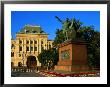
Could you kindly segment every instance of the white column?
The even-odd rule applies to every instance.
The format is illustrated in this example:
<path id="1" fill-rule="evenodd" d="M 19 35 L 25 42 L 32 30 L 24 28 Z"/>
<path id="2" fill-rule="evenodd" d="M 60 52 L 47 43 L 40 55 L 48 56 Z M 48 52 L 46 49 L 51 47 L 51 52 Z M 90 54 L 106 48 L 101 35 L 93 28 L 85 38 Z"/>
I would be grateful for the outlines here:
<path id="1" fill-rule="evenodd" d="M 31 46 L 30 41 L 32 40 L 29 40 L 29 52 L 31 52 L 30 48 Z"/>
<path id="2" fill-rule="evenodd" d="M 39 49 L 38 50 L 40 54 L 41 52 L 41 38 L 39 38 Z"/>
<path id="3" fill-rule="evenodd" d="M 24 39 L 24 52 L 26 52 L 26 39 Z"/>
<path id="4" fill-rule="evenodd" d="M 33 40 L 33 54 L 35 52 L 34 47 L 35 43 L 34 45 L 35 40 Z"/>
<path id="5" fill-rule="evenodd" d="M 39 42 L 37 38 L 37 52 L 39 52 L 39 47 L 38 46 Z"/>

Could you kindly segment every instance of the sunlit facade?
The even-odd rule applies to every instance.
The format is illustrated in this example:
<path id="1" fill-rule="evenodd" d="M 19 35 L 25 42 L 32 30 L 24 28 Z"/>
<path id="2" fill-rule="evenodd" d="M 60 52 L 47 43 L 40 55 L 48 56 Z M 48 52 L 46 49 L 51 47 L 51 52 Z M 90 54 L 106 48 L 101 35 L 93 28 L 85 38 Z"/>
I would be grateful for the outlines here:
<path id="1" fill-rule="evenodd" d="M 19 63 L 25 64 L 23 65 L 26 66 L 27 57 L 30 56 L 34 56 L 36 57 L 37 65 L 37 66 L 41 66 L 41 65 L 38 60 L 37 56 L 41 53 L 42 49 L 46 49 L 45 50 L 52 48 L 52 44 L 53 42 L 52 40 L 48 40 L 48 34 L 47 34 L 42 30 L 40 26 L 25 25 L 24 28 L 23 28 L 17 33 L 16 34 L 16 39 L 11 39 L 11 62 L 14 66 L 18 66 Z"/>

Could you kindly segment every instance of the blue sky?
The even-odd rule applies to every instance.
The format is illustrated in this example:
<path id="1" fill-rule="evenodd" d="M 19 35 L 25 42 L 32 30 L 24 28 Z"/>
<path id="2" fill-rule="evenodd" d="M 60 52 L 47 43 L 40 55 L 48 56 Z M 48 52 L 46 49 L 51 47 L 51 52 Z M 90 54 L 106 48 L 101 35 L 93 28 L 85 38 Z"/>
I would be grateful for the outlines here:
<path id="1" fill-rule="evenodd" d="M 95 30 L 100 31 L 100 12 L 98 11 L 12 11 L 11 14 L 11 34 L 15 39 L 15 36 L 16 32 L 20 31 L 20 29 L 24 27 L 24 25 L 28 24 L 31 25 L 37 25 L 41 26 L 44 31 L 49 34 L 49 37 L 47 37 L 51 40 L 52 40 L 56 37 L 55 36 L 56 29 L 61 29 L 62 27 L 61 23 L 54 17 L 57 16 L 62 20 L 64 21 L 67 18 L 71 18 L 69 19 L 74 18 L 79 19 L 82 23 L 83 21 L 83 25 L 87 26 L 92 25 L 94 26 Z"/>

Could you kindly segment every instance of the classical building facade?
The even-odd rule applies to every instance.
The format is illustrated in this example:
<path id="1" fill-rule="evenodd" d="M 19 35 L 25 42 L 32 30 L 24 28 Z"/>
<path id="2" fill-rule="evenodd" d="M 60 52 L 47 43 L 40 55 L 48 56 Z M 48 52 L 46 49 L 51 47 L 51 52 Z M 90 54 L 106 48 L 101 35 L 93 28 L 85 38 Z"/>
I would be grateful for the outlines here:
<path id="1" fill-rule="evenodd" d="M 29 56 L 33 56 L 35 57 L 37 62 L 37 66 L 41 66 L 41 65 L 38 60 L 37 56 L 41 53 L 42 49 L 46 49 L 45 50 L 52 48 L 52 44 L 53 42 L 52 40 L 48 40 L 48 34 L 47 34 L 42 30 L 40 26 L 25 25 L 24 28 L 23 28 L 18 32 L 16 34 L 16 39 L 11 39 L 11 64 L 14 66 L 19 66 L 20 62 L 21 63 L 25 66 L 27 65 L 27 59 Z"/>

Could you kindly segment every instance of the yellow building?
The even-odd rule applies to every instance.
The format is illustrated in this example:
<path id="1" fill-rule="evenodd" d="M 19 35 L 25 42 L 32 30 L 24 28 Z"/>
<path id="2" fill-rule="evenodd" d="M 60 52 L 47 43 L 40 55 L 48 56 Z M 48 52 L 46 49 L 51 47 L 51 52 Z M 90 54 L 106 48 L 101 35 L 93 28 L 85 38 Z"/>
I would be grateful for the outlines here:
<path id="1" fill-rule="evenodd" d="M 16 39 L 11 39 L 11 64 L 15 66 L 18 66 L 20 62 L 21 63 L 25 66 L 26 66 L 27 59 L 29 56 L 33 56 L 35 57 L 37 62 L 37 66 L 41 66 L 41 65 L 38 60 L 37 56 L 41 53 L 42 49 L 42 48 L 48 50 L 46 49 L 52 48 L 52 44 L 53 42 L 52 40 L 48 40 L 48 34 L 47 34 L 42 30 L 40 26 L 25 25 L 23 29 L 22 29 L 17 33 L 16 34 Z"/>

